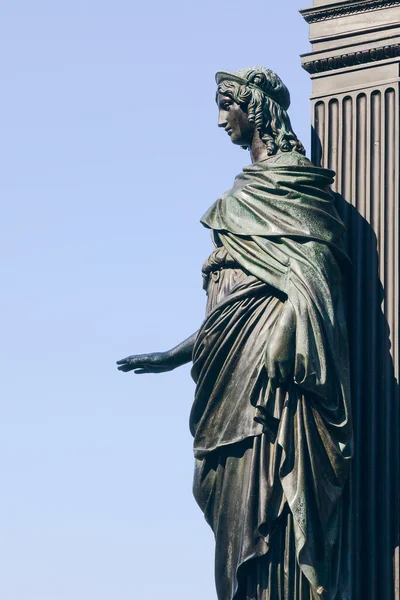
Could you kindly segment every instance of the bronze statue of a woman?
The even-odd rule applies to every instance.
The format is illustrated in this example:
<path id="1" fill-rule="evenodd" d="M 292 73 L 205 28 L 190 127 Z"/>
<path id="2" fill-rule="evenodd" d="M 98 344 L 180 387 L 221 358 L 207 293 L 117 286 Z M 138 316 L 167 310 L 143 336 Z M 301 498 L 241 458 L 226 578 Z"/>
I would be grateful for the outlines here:
<path id="1" fill-rule="evenodd" d="M 350 583 L 346 572 L 342 500 L 352 452 L 347 339 L 340 270 L 347 260 L 342 245 L 344 227 L 336 211 L 330 189 L 334 172 L 315 167 L 305 156 L 304 148 L 294 133 L 287 112 L 291 99 L 287 88 L 276 74 L 262 67 L 216 73 L 219 122 L 234 143 L 250 150 L 252 164 L 236 177 L 233 187 L 215 202 L 200 221 L 210 230 L 215 248 L 203 266 L 204 285 L 207 293 L 207 315 L 198 332 L 170 351 L 128 357 L 117 362 L 119 370 L 152 373 L 166 372 L 192 360 L 196 391 L 190 421 L 195 457 L 194 495 L 214 533 L 216 542 L 215 574 L 218 600 L 350 600 Z"/>

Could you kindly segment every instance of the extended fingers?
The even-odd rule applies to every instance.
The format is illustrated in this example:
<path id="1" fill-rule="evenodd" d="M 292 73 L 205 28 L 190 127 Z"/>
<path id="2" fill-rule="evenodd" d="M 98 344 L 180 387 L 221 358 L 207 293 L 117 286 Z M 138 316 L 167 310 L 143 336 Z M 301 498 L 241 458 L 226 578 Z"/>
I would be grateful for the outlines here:
<path id="1" fill-rule="evenodd" d="M 286 363 L 280 363 L 279 366 L 279 378 L 281 383 L 283 383 L 289 378 L 290 372 L 289 365 Z"/>
<path id="2" fill-rule="evenodd" d="M 115 364 L 123 366 L 130 365 L 132 369 L 136 366 L 141 366 L 149 361 L 149 357 L 146 355 L 132 355 L 118 361 Z"/>
<path id="3" fill-rule="evenodd" d="M 140 362 L 146 359 L 148 357 L 145 355 L 132 355 L 117 361 L 116 362 L 117 365 L 128 364 L 134 364 L 138 362 Z"/>
<path id="4" fill-rule="evenodd" d="M 116 368 L 120 371 L 127 372 L 134 369 L 135 367 L 129 363 L 123 363 L 125 364 L 119 363 L 121 365 Z"/>
<path id="5" fill-rule="evenodd" d="M 118 370 L 123 372 L 127 372 L 134 371 L 135 374 L 159 373 L 161 373 L 166 369 L 159 367 L 141 362 L 140 364 L 127 363 L 122 365 L 118 366 Z"/>
<path id="6" fill-rule="evenodd" d="M 275 361 L 269 361 L 267 365 L 267 373 L 270 380 L 272 384 L 276 385 L 284 383 L 287 381 L 291 373 L 290 366 L 286 363 L 282 363 Z"/>
<path id="7" fill-rule="evenodd" d="M 268 360 L 266 364 L 267 372 L 269 379 L 273 381 L 276 379 L 277 375 L 276 365 L 275 361 L 271 360 Z"/>
<path id="8" fill-rule="evenodd" d="M 127 362 L 129 357 L 128 357 L 121 359 L 117 361 L 116 362 L 117 365 L 121 365 Z"/>

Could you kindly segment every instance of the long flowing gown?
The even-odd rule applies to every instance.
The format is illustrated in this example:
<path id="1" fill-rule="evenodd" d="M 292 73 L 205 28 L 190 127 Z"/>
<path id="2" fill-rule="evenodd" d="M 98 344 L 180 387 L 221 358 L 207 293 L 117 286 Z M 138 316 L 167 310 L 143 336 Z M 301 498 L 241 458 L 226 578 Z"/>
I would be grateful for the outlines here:
<path id="1" fill-rule="evenodd" d="M 347 342 L 340 267 L 346 260 L 342 247 L 343 226 L 335 210 L 329 188 L 334 173 L 315 167 L 297 152 L 248 166 L 236 179 L 234 186 L 209 209 L 201 222 L 212 231 L 215 249 L 202 268 L 208 297 L 206 317 L 199 332 L 193 354 L 193 377 L 196 383 L 196 393 L 190 419 L 195 455 L 194 495 L 214 533 L 216 542 L 215 573 L 218 600 L 350 600 L 350 584 L 346 563 L 346 529 L 343 525 L 342 498 L 350 463 L 352 440 Z M 293 380 L 276 388 L 269 382 L 265 365 L 268 341 L 274 328 L 281 328 L 280 315 L 286 302 L 291 302 L 296 318 L 295 371 Z"/>

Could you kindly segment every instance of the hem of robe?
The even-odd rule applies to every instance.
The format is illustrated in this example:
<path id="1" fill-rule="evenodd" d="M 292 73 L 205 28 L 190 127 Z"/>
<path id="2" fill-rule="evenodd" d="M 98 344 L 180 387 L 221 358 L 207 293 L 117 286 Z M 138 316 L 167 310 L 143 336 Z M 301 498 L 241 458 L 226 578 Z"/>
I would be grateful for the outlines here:
<path id="1" fill-rule="evenodd" d="M 292 571 L 287 581 L 282 583 L 282 587 L 293 584 L 292 580 L 298 582 L 293 589 L 299 587 L 305 591 L 307 600 L 314 598 L 311 585 L 297 560 L 295 534 L 293 527 L 294 518 L 280 482 L 279 483 L 281 497 L 276 505 L 277 515 L 269 521 L 264 513 L 265 520 L 259 521 L 254 532 L 258 538 L 253 545 L 236 547 L 238 562 L 233 568 L 230 577 L 232 588 L 230 593 L 218 596 L 220 600 L 253 600 L 252 596 L 246 596 L 246 569 L 250 569 L 249 577 L 253 582 L 254 572 L 250 570 L 260 568 L 265 586 L 260 595 L 254 596 L 254 600 L 269 600 L 271 591 L 277 586 L 278 570 L 283 577 L 288 560 L 292 563 Z M 255 465 L 262 466 L 263 458 L 267 461 L 267 466 L 271 466 L 271 459 L 279 461 L 281 447 L 276 441 L 273 445 L 267 432 L 254 436 L 248 436 L 246 440 L 254 440 L 238 449 L 237 444 L 224 445 L 223 449 L 226 454 L 219 457 L 215 455 L 215 465 L 208 465 L 208 460 L 212 460 L 213 451 L 199 461 L 204 461 L 206 477 L 200 479 L 203 485 L 211 469 L 215 474 L 211 489 L 205 496 L 203 507 L 195 496 L 204 513 L 205 520 L 213 529 L 217 544 L 216 551 L 216 560 L 218 560 L 219 544 L 224 543 L 222 538 L 218 543 L 218 529 L 221 525 L 218 518 L 224 520 L 225 514 L 219 512 L 215 523 L 214 503 L 218 497 L 218 488 L 222 495 L 222 508 L 226 511 L 232 510 L 232 505 L 225 506 L 224 497 L 224 481 L 231 473 L 232 467 L 243 461 L 250 467 Z M 245 487 L 235 490 L 239 495 L 251 493 L 260 482 L 268 483 L 268 474 L 260 469 L 254 472 L 251 467 L 251 476 L 247 482 L 240 478 L 240 468 L 237 472 L 238 481 Z M 271 596 L 271 600 L 279 599 L 305 600 L 304 596 L 294 593 L 293 597 L 284 595 Z M 271 456 L 267 448 L 275 445 L 279 446 L 278 455 Z M 239 537 L 243 542 L 246 531 L 246 527 L 241 531 L 237 531 Z M 227 494 L 234 505 L 235 497 L 231 492 Z M 252 510 L 250 504 L 246 518 L 246 524 Z M 231 545 L 224 555 L 236 548 Z M 229 447 L 232 447 L 232 453 L 228 454 Z M 258 502 L 262 504 L 262 498 L 258 497 Z M 252 453 L 245 457 L 247 451 Z M 232 460 L 228 467 L 228 459 Z M 275 486 L 277 482 L 269 482 Z M 261 562 L 257 568 L 257 561 Z M 219 471 L 220 466 L 224 471 Z M 277 562 L 272 561 L 277 557 Z M 260 442 L 254 442 L 258 438 Z"/>

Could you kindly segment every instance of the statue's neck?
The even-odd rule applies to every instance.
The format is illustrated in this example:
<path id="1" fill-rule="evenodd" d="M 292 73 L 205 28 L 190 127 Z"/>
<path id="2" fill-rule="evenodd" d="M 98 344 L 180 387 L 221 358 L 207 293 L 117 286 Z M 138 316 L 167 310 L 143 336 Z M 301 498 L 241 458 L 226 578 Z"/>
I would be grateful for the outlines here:
<path id="1" fill-rule="evenodd" d="M 250 149 L 250 153 L 251 161 L 253 164 L 267 159 L 269 156 L 266 145 L 264 143 L 261 139 L 258 131 L 256 129 L 253 136 L 252 143 Z"/>

